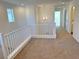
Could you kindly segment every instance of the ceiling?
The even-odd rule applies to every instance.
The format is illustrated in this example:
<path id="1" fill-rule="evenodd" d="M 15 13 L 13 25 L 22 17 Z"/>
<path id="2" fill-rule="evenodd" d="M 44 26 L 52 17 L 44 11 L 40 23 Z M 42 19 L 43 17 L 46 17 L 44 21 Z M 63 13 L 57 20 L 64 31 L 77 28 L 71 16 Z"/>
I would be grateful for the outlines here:
<path id="1" fill-rule="evenodd" d="M 72 0 L 2 0 L 4 1 L 15 4 L 26 4 L 24 5 L 29 4 L 38 4 L 51 3 L 58 3 L 65 2 L 63 3 L 74 1 Z"/>

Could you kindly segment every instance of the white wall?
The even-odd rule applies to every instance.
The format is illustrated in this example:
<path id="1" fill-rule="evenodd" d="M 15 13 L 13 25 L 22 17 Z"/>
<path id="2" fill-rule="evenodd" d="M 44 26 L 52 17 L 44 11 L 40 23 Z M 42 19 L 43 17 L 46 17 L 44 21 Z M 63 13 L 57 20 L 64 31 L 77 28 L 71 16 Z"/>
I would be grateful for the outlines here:
<path id="1" fill-rule="evenodd" d="M 15 18 L 16 21 L 19 28 L 20 27 L 25 26 L 27 21 L 26 17 L 26 13 L 24 12 L 26 12 L 25 7 L 21 6 L 15 6 L 14 10 Z"/>
<path id="2" fill-rule="evenodd" d="M 74 5 L 76 8 L 76 13 L 74 23 L 74 30 L 73 35 L 75 39 L 79 42 L 79 1 L 74 2 L 75 4 Z"/>
<path id="3" fill-rule="evenodd" d="M 7 8 L 14 8 L 13 5 L 11 5 L 7 3 L 0 2 L 0 33 L 5 33 L 9 32 L 14 29 L 17 28 L 17 24 L 16 19 L 14 23 L 9 24 L 7 16 L 7 10 L 6 12 Z"/>
<path id="4" fill-rule="evenodd" d="M 25 8 L 20 6 L 13 5 L 8 3 L 2 2 L 0 2 L 0 33 L 7 33 L 12 31 L 20 27 L 25 25 L 27 21 L 26 21 Z M 14 12 L 15 22 L 11 23 L 8 22 L 7 13 L 7 8 L 13 8 Z"/>
<path id="5" fill-rule="evenodd" d="M 70 19 L 71 15 L 70 17 L 71 9 L 71 5 L 67 5 L 66 9 L 67 11 L 66 23 L 66 28 L 67 32 L 71 33 L 71 17 Z"/>
<path id="6" fill-rule="evenodd" d="M 48 4 L 44 4 L 46 5 L 38 5 L 37 8 L 38 11 L 37 12 L 38 16 L 37 21 L 38 24 L 43 24 L 52 23 L 53 21 L 53 17 L 54 5 Z M 49 19 L 45 20 L 41 19 L 44 17 L 47 17 Z"/>
<path id="7" fill-rule="evenodd" d="M 33 6 L 27 6 L 25 7 L 26 13 L 25 11 L 27 22 L 26 23 L 28 28 L 30 28 L 30 29 L 29 33 L 34 34 L 35 34 L 36 28 L 36 20 L 35 7 Z"/>
<path id="8" fill-rule="evenodd" d="M 30 7 L 26 6 L 25 8 L 26 12 L 24 13 L 26 13 L 27 25 L 31 25 L 35 24 L 36 21 L 34 20 L 36 19 L 35 14 L 35 7 L 33 6 L 28 6 Z"/>
<path id="9" fill-rule="evenodd" d="M 54 19 L 53 19 L 54 5 L 53 4 L 42 4 L 42 5 L 38 5 L 38 6 L 36 6 L 36 22 L 37 22 L 37 24 L 39 24 L 39 25 L 37 25 L 38 34 L 50 34 L 51 33 L 52 34 L 52 31 L 53 31 L 53 23 L 54 23 Z M 47 19 L 45 20 L 43 19 L 43 17 L 47 17 Z M 51 27 L 50 26 L 51 26 Z M 50 27 L 50 28 L 49 28 Z"/>
<path id="10" fill-rule="evenodd" d="M 10 4 L 9 3 L 0 1 L 0 33 L 7 33 L 12 31 L 18 28 L 24 26 L 28 25 L 32 24 L 30 25 L 35 24 L 35 18 L 36 20 L 35 13 L 35 9 L 34 11 L 35 7 L 31 6 L 27 6 L 27 7 L 19 5 L 20 6 L 16 5 Z M 14 12 L 15 20 L 15 22 L 11 23 L 8 22 L 7 13 L 7 8 L 13 8 Z"/>

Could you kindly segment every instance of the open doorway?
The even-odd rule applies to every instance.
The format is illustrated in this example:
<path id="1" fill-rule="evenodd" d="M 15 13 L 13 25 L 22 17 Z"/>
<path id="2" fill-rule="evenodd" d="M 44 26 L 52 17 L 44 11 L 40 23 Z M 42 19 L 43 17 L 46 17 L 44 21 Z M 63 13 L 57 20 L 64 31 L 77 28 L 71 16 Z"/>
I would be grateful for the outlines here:
<path id="1" fill-rule="evenodd" d="M 68 10 L 64 9 L 64 28 L 66 31 L 66 27 L 67 17 L 67 11 Z"/>
<path id="2" fill-rule="evenodd" d="M 73 26 L 75 14 L 75 6 L 72 6 L 71 11 L 71 33 L 73 36 Z"/>
<path id="3" fill-rule="evenodd" d="M 61 11 L 55 11 L 54 14 L 54 19 L 56 24 L 56 28 L 59 28 L 60 27 L 60 23 L 61 15 Z"/>

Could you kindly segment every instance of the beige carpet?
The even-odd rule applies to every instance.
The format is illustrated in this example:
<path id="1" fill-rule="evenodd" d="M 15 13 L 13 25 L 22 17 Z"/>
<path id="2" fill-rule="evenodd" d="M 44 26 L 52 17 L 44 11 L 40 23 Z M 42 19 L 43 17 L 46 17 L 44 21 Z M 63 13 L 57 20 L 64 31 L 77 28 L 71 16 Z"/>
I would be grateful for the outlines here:
<path id="1" fill-rule="evenodd" d="M 0 59 L 3 59 L 2 49 L 0 45 Z"/>
<path id="2" fill-rule="evenodd" d="M 32 39 L 32 40 L 18 55 L 14 58 L 17 59 L 79 59 L 79 45 L 71 35 L 66 32 L 62 30 L 58 33 L 57 34 L 57 39 Z"/>

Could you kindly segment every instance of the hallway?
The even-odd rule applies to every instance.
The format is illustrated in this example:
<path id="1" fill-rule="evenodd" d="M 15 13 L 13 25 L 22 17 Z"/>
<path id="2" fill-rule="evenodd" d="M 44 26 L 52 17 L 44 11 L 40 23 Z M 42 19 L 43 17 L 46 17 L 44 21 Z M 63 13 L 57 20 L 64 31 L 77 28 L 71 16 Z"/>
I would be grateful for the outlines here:
<path id="1" fill-rule="evenodd" d="M 0 59 L 79 59 L 79 0 L 0 0 L 0 39 L 1 43 L 0 48 Z M 70 34 L 68 33 L 72 33 L 73 35 L 73 36 Z M 61 28 L 63 27 L 64 29 Z M 2 46 L 2 50 L 1 48 Z"/>
<path id="2" fill-rule="evenodd" d="M 33 37 L 31 42 L 29 42 L 29 44 L 14 58 L 17 59 L 79 59 L 79 44 L 75 41 L 77 40 L 73 39 L 73 37 L 69 34 L 66 32 L 62 30 L 58 33 L 57 34 L 57 39 L 34 39 Z"/>

